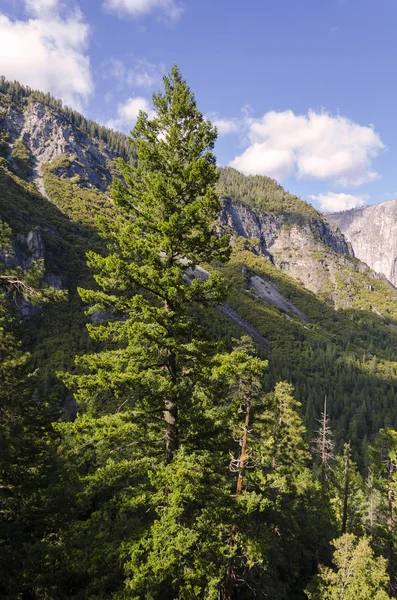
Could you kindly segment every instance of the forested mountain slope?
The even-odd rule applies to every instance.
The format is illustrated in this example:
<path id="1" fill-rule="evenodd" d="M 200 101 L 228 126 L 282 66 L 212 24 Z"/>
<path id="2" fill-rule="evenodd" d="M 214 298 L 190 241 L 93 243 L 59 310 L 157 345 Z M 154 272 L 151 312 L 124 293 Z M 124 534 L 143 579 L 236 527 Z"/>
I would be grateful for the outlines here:
<path id="1" fill-rule="evenodd" d="M 217 132 L 196 107 L 194 96 L 175 65 L 164 81 L 165 93 L 153 96 L 157 116 L 150 121 L 140 114 L 132 141 L 85 119 L 49 96 L 0 80 L 0 441 L 4 452 L 0 453 L 0 596 L 8 599 L 113 600 L 247 600 L 271 598 L 275 600 L 325 600 L 328 588 L 335 591 L 345 563 L 352 572 L 347 591 L 363 590 L 362 599 L 393 597 L 394 571 L 391 492 L 395 483 L 397 433 L 391 429 L 397 421 L 397 289 L 354 256 L 344 236 L 317 211 L 267 177 L 245 177 L 233 169 L 217 169 L 212 152 Z M 337 536 L 333 571 L 330 541 Z"/>
<path id="2" fill-rule="evenodd" d="M 269 389 L 281 377 L 295 384 L 297 397 L 302 403 L 311 436 L 316 427 L 325 394 L 329 399 L 329 408 L 337 439 L 342 440 L 348 433 L 357 451 L 382 427 L 397 419 L 397 292 L 389 283 L 354 257 L 346 240 L 319 212 L 266 177 L 246 177 L 231 168 L 220 169 L 219 192 L 224 198 L 219 225 L 231 231 L 234 239 L 234 251 L 231 263 L 224 268 L 231 283 L 229 306 L 241 316 L 241 325 L 247 321 L 270 345 Z M 24 338 L 41 370 L 42 385 L 67 402 L 67 394 L 54 374 L 57 370 L 71 366 L 73 356 L 92 344 L 86 336 L 84 308 L 75 292 L 77 285 L 95 285 L 85 265 L 85 251 L 102 246 L 94 225 L 97 214 L 110 219 L 114 207 L 105 192 L 110 181 L 116 146 L 133 159 L 132 145 L 122 134 L 113 134 L 64 109 L 53 99 L 3 82 L 0 100 L 3 163 L 0 170 L 0 217 L 11 226 L 14 237 L 14 256 L 30 252 L 23 237 L 34 231 L 42 242 L 41 251 L 45 259 L 47 280 L 69 290 L 68 307 L 52 306 L 30 311 L 31 317 L 23 323 Z M 227 341 L 230 334 L 239 335 L 238 318 L 231 322 L 225 315 L 215 321 L 209 316 L 208 325 Z M 104 141 L 113 140 L 110 148 Z"/>

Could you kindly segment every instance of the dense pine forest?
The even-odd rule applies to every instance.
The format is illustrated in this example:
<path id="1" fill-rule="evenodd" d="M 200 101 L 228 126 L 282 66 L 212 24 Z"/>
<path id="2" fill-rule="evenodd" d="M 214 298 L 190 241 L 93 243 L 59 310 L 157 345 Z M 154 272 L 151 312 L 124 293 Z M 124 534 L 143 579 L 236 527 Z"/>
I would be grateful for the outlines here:
<path id="1" fill-rule="evenodd" d="M 397 478 L 397 301 L 396 289 L 349 254 L 319 212 L 266 177 L 245 177 L 233 169 L 218 169 L 214 152 L 217 131 L 197 107 L 195 97 L 176 66 L 164 79 L 164 91 L 153 96 L 154 118 L 141 112 L 130 138 L 98 126 L 49 96 L 0 80 L 3 122 L 0 126 L 0 378 L 0 597 L 7 599 L 252 600 L 259 598 L 279 600 L 381 600 L 397 596 L 397 532 L 394 515 Z M 110 166 L 113 183 L 105 194 L 87 180 L 81 157 L 62 154 L 42 166 L 44 196 L 32 179 L 35 163 L 27 138 L 13 136 L 5 125 L 8 116 L 34 102 L 40 103 L 60 119 L 118 155 Z M 228 200 L 237 214 L 278 225 L 285 238 L 270 257 L 270 241 L 241 233 L 218 220 Z M 286 245 L 292 230 L 311 240 L 309 265 L 319 264 L 315 291 L 295 276 L 296 247 Z M 265 302 L 256 287 L 267 284 L 287 305 Z"/>

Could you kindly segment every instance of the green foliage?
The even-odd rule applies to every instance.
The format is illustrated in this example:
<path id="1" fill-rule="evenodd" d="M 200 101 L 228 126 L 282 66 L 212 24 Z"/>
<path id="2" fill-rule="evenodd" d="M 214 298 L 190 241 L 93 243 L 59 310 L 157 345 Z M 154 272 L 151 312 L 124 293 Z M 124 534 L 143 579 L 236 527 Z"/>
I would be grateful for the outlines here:
<path id="1" fill-rule="evenodd" d="M 58 452 L 64 466 L 61 476 L 65 502 L 70 508 L 69 518 L 58 525 L 49 539 L 41 575 L 42 586 L 61 598 L 100 598 L 105 600 L 124 588 L 124 561 L 121 557 L 121 547 L 142 534 L 152 522 L 152 508 L 151 499 L 155 490 L 148 480 L 147 473 L 158 469 L 158 457 L 151 449 L 155 440 L 149 431 L 147 435 L 135 422 L 134 413 L 125 410 L 95 418 L 87 413 L 78 417 L 74 422 L 60 423 L 55 426 L 61 442 Z"/>
<path id="2" fill-rule="evenodd" d="M 265 176 L 256 175 L 254 176 L 246 176 L 231 167 L 219 169 L 219 175 L 218 192 L 223 197 L 233 199 L 258 209 L 264 212 L 283 214 L 288 224 L 297 223 L 302 224 L 311 219 L 323 219 L 322 215 L 311 205 L 284 190 L 275 180 Z"/>
<path id="3" fill-rule="evenodd" d="M 277 482 L 272 485 L 282 490 L 288 490 L 292 486 L 299 487 L 299 474 L 306 468 L 310 456 L 305 443 L 306 430 L 299 414 L 301 403 L 296 401 L 293 395 L 293 388 L 291 384 L 284 382 L 277 382 L 274 392 L 270 397 L 270 413 L 267 418 L 272 420 L 271 446 L 272 462 L 274 473 L 277 477 Z"/>
<path id="4" fill-rule="evenodd" d="M 91 304 L 90 313 L 100 312 L 112 315 L 107 322 L 90 327 L 90 336 L 115 345 L 104 353 L 85 357 L 79 362 L 93 371 L 93 375 L 82 375 L 77 381 L 80 401 L 91 398 L 94 390 L 98 398 L 101 390 L 114 395 L 116 403 L 133 388 L 139 404 L 150 402 L 153 410 L 160 410 L 165 398 L 180 398 L 181 408 L 191 394 L 201 368 L 197 357 L 208 353 L 210 346 L 191 337 L 194 317 L 186 312 L 189 305 L 210 306 L 220 302 L 226 288 L 219 277 L 214 276 L 205 282 L 196 279 L 187 285 L 186 272 L 199 262 L 227 259 L 229 240 L 212 235 L 212 226 L 219 208 L 219 201 L 214 191 L 217 175 L 212 149 L 215 137 L 212 127 L 196 109 L 194 98 L 176 70 L 166 82 L 166 94 L 154 96 L 157 117 L 151 121 L 141 113 L 134 133 L 140 157 L 138 166 L 132 167 L 121 161 L 119 167 L 128 187 L 116 179 L 113 196 L 121 215 L 110 222 L 102 219 L 98 226 L 108 241 L 109 255 L 104 257 L 93 252 L 88 253 L 88 265 L 99 273 L 95 278 L 103 291 L 81 290 L 82 299 Z M 165 140 L 159 138 L 159 131 L 167 131 Z M 185 125 L 180 127 L 181 118 Z"/>
<path id="5" fill-rule="evenodd" d="M 31 302 L 44 302 L 63 299 L 63 294 L 47 286 L 35 288 L 41 282 L 44 266 L 36 261 L 27 272 L 20 269 L 8 269 L 0 265 L 0 474 L 0 595 L 5 598 L 20 598 L 27 593 L 35 577 L 34 572 L 37 565 L 34 558 L 36 544 L 45 534 L 51 519 L 48 501 L 52 493 L 46 494 L 54 483 L 53 437 L 50 428 L 50 405 L 35 389 L 35 379 L 29 355 L 21 350 L 21 346 L 16 340 L 13 321 L 9 307 L 11 291 L 15 299 L 22 297 Z M 4 252 L 11 240 L 11 229 L 0 221 L 0 242 Z"/>
<path id="6" fill-rule="evenodd" d="M 216 274 L 204 282 L 193 278 L 189 271 L 198 263 L 229 258 L 228 239 L 213 236 L 213 224 L 219 210 L 219 200 L 214 190 L 217 174 L 212 148 L 215 140 L 215 130 L 197 109 L 194 97 L 175 67 L 165 80 L 165 93 L 154 96 L 156 115 L 150 122 L 144 113 L 139 116 L 134 133 L 140 161 L 133 168 L 120 160 L 119 168 L 126 186 L 119 180 L 115 180 L 113 198 L 120 212 L 111 222 L 102 218 L 97 226 L 109 243 L 106 257 L 92 251 L 88 253 L 88 264 L 98 273 L 95 277 L 100 289 L 79 289 L 83 300 L 90 304 L 89 314 L 105 314 L 101 322 L 88 326 L 91 337 L 106 347 L 103 351 L 80 357 L 77 362 L 83 373 L 63 375 L 64 380 L 75 389 L 82 415 L 65 428 L 65 443 L 72 439 L 74 449 L 81 439 L 90 439 L 90 448 L 83 446 L 80 460 L 89 467 L 89 476 L 83 478 L 82 496 L 93 497 L 93 487 L 99 486 L 94 509 L 89 509 L 84 526 L 63 533 L 66 554 L 69 547 L 68 540 L 96 532 L 109 550 L 105 553 L 109 568 L 123 548 L 127 562 L 127 597 L 133 597 L 142 590 L 148 595 L 164 585 L 183 597 L 214 587 L 215 575 L 210 569 L 213 553 L 220 552 L 218 536 L 204 542 L 203 553 L 209 570 L 207 579 L 203 579 L 201 566 L 189 574 L 186 570 L 187 550 L 206 530 L 202 510 L 211 493 L 217 495 L 215 481 L 205 488 L 210 472 L 201 475 L 201 468 L 210 465 L 210 452 L 192 453 L 217 426 L 210 420 L 214 397 L 209 392 L 209 362 L 217 347 L 197 326 L 200 309 L 222 302 L 226 285 Z M 86 596 L 107 597 L 118 590 L 120 583 L 100 574 L 95 558 L 90 555 L 81 560 L 93 575 L 84 587 Z M 126 527 L 109 542 L 109 515 L 115 511 L 123 517 L 124 506 L 135 525 L 134 533 Z M 107 461 L 101 450 L 108 442 L 101 424 L 118 425 L 111 438 L 113 459 Z M 157 558 L 161 547 L 170 536 L 175 542 L 175 551 L 164 564 Z M 111 483 L 111 490 L 128 475 L 129 484 L 109 499 L 105 487 Z M 197 478 L 190 480 L 192 462 L 198 462 Z M 125 445 L 124 433 L 129 426 L 132 440 Z M 131 476 L 142 483 L 131 488 Z M 73 568 L 79 573 L 78 563 L 72 560 Z M 161 465 L 160 456 L 166 459 L 167 466 Z M 118 462 L 119 451 L 126 458 Z M 192 510 L 185 504 L 191 499 Z M 161 499 L 163 509 L 156 508 Z M 196 521 L 197 532 L 191 531 Z"/>
<path id="7" fill-rule="evenodd" d="M 46 258 L 53 274 L 65 274 L 69 276 L 74 273 L 75 277 L 85 271 L 81 263 L 84 257 L 84 252 L 88 250 L 89 246 L 87 238 L 97 235 L 89 226 L 80 227 L 75 223 L 57 206 L 40 195 L 34 185 L 19 178 L 7 169 L 7 164 L 4 160 L 0 173 L 1 216 L 16 234 L 26 234 L 36 227 L 40 227 L 46 250 Z"/>
<path id="8" fill-rule="evenodd" d="M 74 178 L 60 177 L 56 174 L 59 169 L 69 166 L 72 161 L 77 159 L 71 159 L 64 155 L 60 155 L 47 164 L 43 168 L 44 186 L 47 194 L 52 202 L 75 223 L 88 227 L 94 228 L 96 218 L 100 215 L 102 218 L 110 220 L 114 217 L 114 209 L 112 204 L 106 195 L 100 192 L 95 188 L 89 188 L 81 187 Z M 90 241 L 95 243 L 94 240 L 95 235 L 93 231 Z"/>
<path id="9" fill-rule="evenodd" d="M 0 441 L 2 450 L 0 460 L 0 564 L 0 595 L 6 594 L 18 571 L 18 565 L 15 570 L 10 568 L 21 545 L 21 537 L 23 540 L 22 524 L 18 523 L 17 511 L 20 505 L 21 489 L 23 478 L 28 469 L 26 464 L 28 457 L 26 453 L 30 448 L 23 435 L 26 424 L 26 409 L 18 398 L 22 397 L 26 401 L 26 387 L 20 382 L 28 357 L 22 353 L 14 337 L 10 331 L 10 324 L 5 311 L 4 299 L 0 296 L 0 332 L 0 391 L 1 413 Z"/>
<path id="10" fill-rule="evenodd" d="M 21 177 L 26 179 L 29 175 L 32 167 L 31 162 L 31 156 L 29 150 L 21 139 L 18 139 L 12 147 L 11 156 L 15 163 L 17 167 L 17 172 Z"/>
<path id="11" fill-rule="evenodd" d="M 304 547 L 317 548 L 318 555 L 325 556 L 327 540 L 330 532 L 322 521 L 322 540 L 318 535 L 318 509 L 320 502 L 319 489 L 308 468 L 309 455 L 304 438 L 305 430 L 298 412 L 299 406 L 292 394 L 292 387 L 283 381 L 269 395 L 263 392 L 264 372 L 268 363 L 252 355 L 252 346 L 243 338 L 233 351 L 216 357 L 212 376 L 223 383 L 226 415 L 225 432 L 230 431 L 226 448 L 230 456 L 230 466 L 234 488 L 241 477 L 241 484 L 237 484 L 236 503 L 232 505 L 233 513 L 233 524 L 228 573 L 232 573 L 233 589 L 232 598 L 292 598 L 312 574 L 311 553 Z M 225 598 L 230 596 L 229 578 L 225 576 L 221 589 Z M 247 424 L 248 407 L 250 420 Z M 245 459 L 242 454 L 244 445 Z"/>
<path id="12" fill-rule="evenodd" d="M 320 572 L 306 593 L 309 600 L 387 600 L 389 596 L 386 591 L 388 579 L 386 571 L 386 561 L 380 557 L 375 557 L 368 538 L 357 539 L 353 534 L 346 534 L 333 542 L 335 548 L 334 559 L 335 570 L 325 567 L 320 567 Z"/>
<path id="13" fill-rule="evenodd" d="M 368 492 L 365 482 L 355 463 L 351 460 L 350 456 L 349 462 L 347 500 L 347 530 L 351 533 L 359 537 L 365 534 L 367 530 Z M 335 516 L 335 522 L 339 530 L 341 530 L 343 518 L 343 511 L 346 488 L 346 452 L 350 453 L 350 449 L 345 449 L 345 454 L 336 456 L 332 463 L 330 475 L 327 481 L 329 498 L 332 509 Z"/>
<path id="14" fill-rule="evenodd" d="M 126 570 L 126 591 L 115 598 L 175 598 L 186 599 L 199 598 L 216 600 L 219 596 L 219 583 L 222 578 L 228 554 L 227 527 L 230 522 L 230 496 L 224 480 L 216 471 L 218 455 L 208 452 L 193 452 L 187 453 L 182 450 L 176 455 L 174 462 L 157 471 L 152 482 L 156 492 L 152 498 L 152 509 L 158 514 L 149 531 L 138 540 L 124 544 L 123 553 L 127 559 Z"/>
<path id="15" fill-rule="evenodd" d="M 368 440 L 373 440 L 376 434 L 384 424 L 391 425 L 397 416 L 397 377 L 396 332 L 385 324 L 384 320 L 369 310 L 336 310 L 278 269 L 264 258 L 236 247 L 230 262 L 219 269 L 219 273 L 230 283 L 229 304 L 244 318 L 256 327 L 260 334 L 269 340 L 271 350 L 266 388 L 269 392 L 281 378 L 294 384 L 297 400 L 302 403 L 305 416 L 305 423 L 311 440 L 318 428 L 317 420 L 321 414 L 325 395 L 327 395 L 332 428 L 335 433 L 336 452 L 341 450 L 348 436 L 351 440 L 354 458 L 362 469 L 367 451 Z M 292 313 L 288 314 L 263 302 L 249 291 L 248 279 L 250 274 L 259 276 L 276 286 L 282 294 L 308 317 L 308 323 L 302 322 Z M 384 302 L 391 305 L 391 292 L 384 290 Z M 383 294 L 379 288 L 379 300 Z"/>
<path id="16" fill-rule="evenodd" d="M 8 152 L 8 144 L 10 140 L 10 133 L 6 130 L 1 130 L 0 128 L 0 157 L 7 158 Z M 1 106 L 1 101 L 0 104 Z"/>
<path id="17" fill-rule="evenodd" d="M 12 235 L 12 231 L 9 225 L 0 220 L 0 248 L 4 249 L 10 246 L 11 245 Z"/>
<path id="18" fill-rule="evenodd" d="M 387 529 L 388 491 L 395 491 L 395 432 L 386 428 L 370 453 L 370 471 L 367 477 L 367 449 L 379 428 L 391 426 L 397 417 L 397 310 L 392 286 L 361 269 L 353 258 L 339 257 L 318 238 L 312 259 L 334 264 L 336 289 L 326 282 L 319 298 L 257 253 L 258 240 L 237 240 L 230 262 L 228 239 L 213 235 L 220 204 L 217 192 L 279 216 L 285 228 L 308 226 L 314 236 L 324 221 L 318 212 L 265 177 L 245 177 L 232 169 L 217 169 L 213 152 L 215 130 L 196 108 L 194 97 L 175 67 L 165 81 L 165 92 L 154 96 L 155 119 L 140 115 L 131 140 L 98 127 L 46 95 L 0 80 L 0 104 L 18 109 L 32 101 L 44 102 L 50 111 L 119 152 L 128 163 L 118 160 L 112 201 L 73 173 L 81 167 L 74 157 L 60 156 L 44 167 L 45 198 L 4 159 L 0 159 L 0 251 L 3 262 L 22 249 L 18 236 L 39 227 L 45 244 L 45 264 L 37 260 L 29 270 L 0 268 L 2 286 L 0 326 L 0 441 L 2 445 L 0 495 L 0 595 L 8 598 L 83 599 L 225 599 L 228 573 L 233 573 L 232 599 L 303 600 L 305 588 L 322 562 L 319 575 L 310 587 L 312 598 L 384 597 L 384 562 L 374 557 L 366 538 L 343 538 L 331 570 L 329 541 L 342 528 L 346 458 L 338 454 L 350 437 L 355 464 L 350 462 L 347 530 L 359 536 L 370 532 L 376 551 L 389 554 L 396 536 Z M 317 482 L 308 450 L 327 394 L 337 451 L 325 492 Z M 67 303 L 46 302 L 41 312 L 22 325 L 9 316 L 6 299 L 50 300 L 52 291 L 41 285 L 45 271 L 70 289 Z M 242 331 L 216 310 L 229 289 L 228 303 L 270 342 L 271 351 L 253 347 L 247 339 L 231 344 Z M 277 286 L 282 295 L 304 312 L 305 319 L 264 302 L 250 288 L 250 276 L 255 274 Z M 342 555 L 353 574 L 341 596 L 332 595 L 345 572 L 339 567 Z M 248 434 L 241 493 L 236 493 L 243 435 Z M 54 374 L 57 370 L 75 393 L 76 404 Z M 331 291 L 344 309 L 336 311 L 327 301 Z M 0 153 L 8 156 L 7 132 L 2 132 Z M 208 281 L 200 279 L 196 264 L 212 272 Z M 15 341 L 19 329 L 30 358 Z M 77 286 L 90 318 L 87 329 Z M 252 412 L 246 431 L 247 398 Z M 23 146 L 19 147 L 21 161 L 28 160 Z M 354 585 L 362 577 L 362 593 Z"/>
<path id="19" fill-rule="evenodd" d="M 35 228 L 39 228 L 45 249 L 45 266 L 47 273 L 57 277 L 63 287 L 69 286 L 68 300 L 61 303 L 45 303 L 40 312 L 23 324 L 20 334 L 23 338 L 24 346 L 31 352 L 33 368 L 39 368 L 37 383 L 43 393 L 52 398 L 54 403 L 67 402 L 65 388 L 55 376 L 56 370 L 72 368 L 75 354 L 85 352 L 91 347 L 85 327 L 85 319 L 82 304 L 77 296 L 76 285 L 81 284 L 89 286 L 94 284 L 89 271 L 85 266 L 84 260 L 85 252 L 99 242 L 99 237 L 92 227 L 75 223 L 53 203 L 39 194 L 33 185 L 21 179 L 8 170 L 5 162 L 0 167 L 0 210 L 8 239 L 1 244 L 2 251 L 8 253 L 10 240 L 19 248 L 19 242 L 13 234 L 27 234 Z"/>

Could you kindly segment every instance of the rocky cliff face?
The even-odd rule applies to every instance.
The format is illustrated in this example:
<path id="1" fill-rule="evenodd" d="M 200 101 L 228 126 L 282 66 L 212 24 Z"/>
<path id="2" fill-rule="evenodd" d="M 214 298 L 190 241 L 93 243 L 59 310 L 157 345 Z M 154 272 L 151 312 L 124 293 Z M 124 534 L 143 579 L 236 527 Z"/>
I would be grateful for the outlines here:
<path id="1" fill-rule="evenodd" d="M 397 199 L 380 204 L 327 215 L 327 219 L 336 225 L 350 242 L 357 257 L 368 265 L 375 271 L 384 275 L 393 285 L 397 286 Z"/>
<path id="2" fill-rule="evenodd" d="M 351 248 L 338 228 L 334 227 L 324 220 L 316 219 L 308 219 L 304 225 L 291 224 L 283 213 L 266 213 L 226 197 L 223 202 L 220 218 L 221 223 L 228 226 L 239 235 L 243 237 L 258 239 L 263 251 L 269 250 L 280 236 L 281 230 L 296 231 L 300 230 L 304 231 L 304 238 L 319 241 L 334 251 L 340 254 L 352 254 Z"/>
<path id="3" fill-rule="evenodd" d="M 7 268 L 11 268 L 20 267 L 25 270 L 29 269 L 34 261 L 40 260 L 44 260 L 45 256 L 45 248 L 40 229 L 38 227 L 26 234 L 18 234 L 14 242 L 8 248 L 0 248 L 0 262 Z"/>
<path id="4" fill-rule="evenodd" d="M 266 213 L 230 199 L 224 199 L 219 221 L 224 226 L 229 227 L 233 234 L 253 240 L 255 252 L 264 256 L 276 266 L 304 284 L 307 289 L 333 302 L 337 306 L 349 306 L 349 299 L 340 300 L 338 290 L 340 280 L 348 271 L 365 272 L 366 266 L 352 260 L 354 256 L 351 246 L 337 227 L 319 218 L 311 218 L 302 223 L 291 223 L 284 213 Z"/>
<path id="5" fill-rule="evenodd" d="M 12 147 L 17 140 L 21 140 L 31 154 L 33 166 L 33 180 L 38 186 L 41 193 L 45 193 L 42 177 L 42 166 L 59 156 L 64 155 L 74 159 L 67 170 L 58 175 L 72 177 L 77 174 L 87 187 L 95 186 L 102 191 L 106 190 L 111 181 L 111 174 L 109 168 L 109 162 L 117 156 L 103 144 L 91 138 L 69 123 L 63 114 L 42 103 L 33 100 L 22 106 L 0 107 L 0 128 L 9 132 L 9 157 L 12 161 L 11 154 Z"/>

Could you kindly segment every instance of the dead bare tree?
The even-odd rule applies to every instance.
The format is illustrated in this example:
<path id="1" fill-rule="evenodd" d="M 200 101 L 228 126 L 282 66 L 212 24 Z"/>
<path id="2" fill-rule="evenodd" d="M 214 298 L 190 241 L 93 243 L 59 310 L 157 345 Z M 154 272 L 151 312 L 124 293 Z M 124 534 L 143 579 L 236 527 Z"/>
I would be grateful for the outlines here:
<path id="1" fill-rule="evenodd" d="M 348 506 L 349 501 L 350 467 L 350 440 L 345 446 L 344 458 L 345 464 L 344 485 L 343 508 L 341 535 L 345 534 L 347 530 Z"/>
<path id="2" fill-rule="evenodd" d="M 324 407 L 321 418 L 319 421 L 320 427 L 318 431 L 317 430 L 318 436 L 313 441 L 313 447 L 314 453 L 320 457 L 321 467 L 321 482 L 323 487 L 324 487 L 327 475 L 327 470 L 329 462 L 334 458 L 333 449 L 334 451 L 334 443 L 332 439 L 332 431 L 329 424 L 329 417 L 327 411 L 327 398 L 325 395 L 324 403 Z"/>

